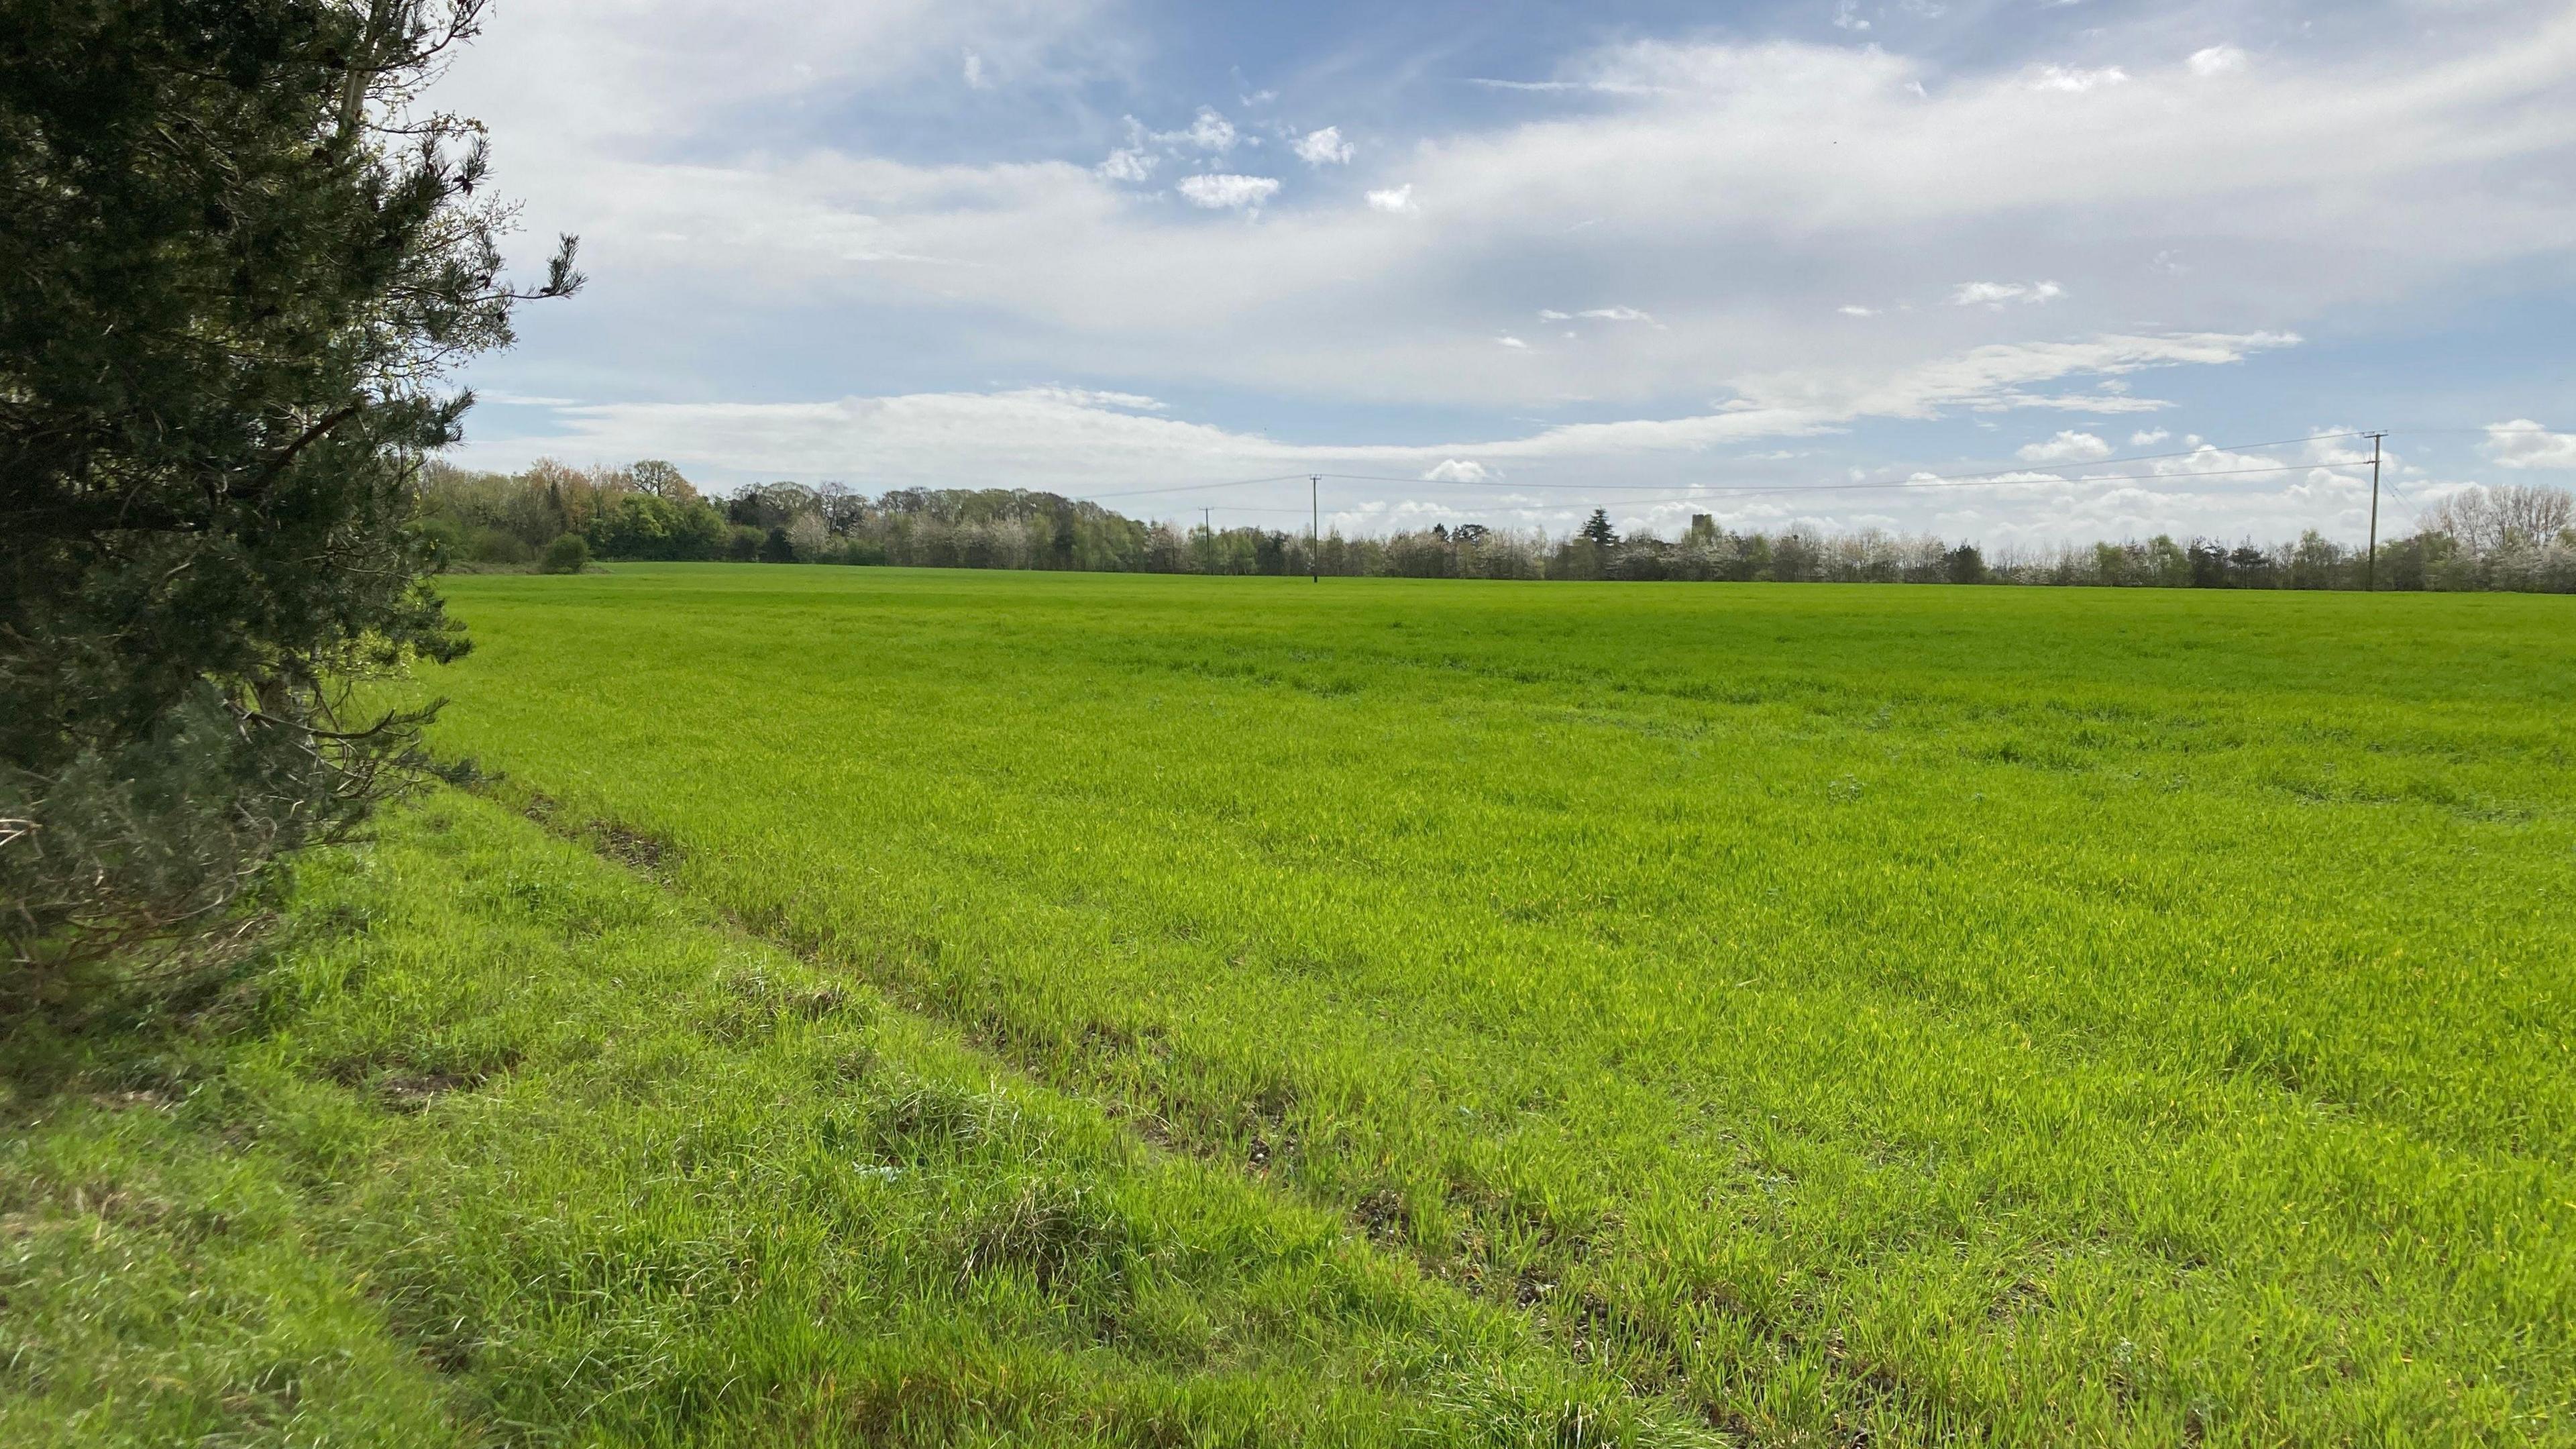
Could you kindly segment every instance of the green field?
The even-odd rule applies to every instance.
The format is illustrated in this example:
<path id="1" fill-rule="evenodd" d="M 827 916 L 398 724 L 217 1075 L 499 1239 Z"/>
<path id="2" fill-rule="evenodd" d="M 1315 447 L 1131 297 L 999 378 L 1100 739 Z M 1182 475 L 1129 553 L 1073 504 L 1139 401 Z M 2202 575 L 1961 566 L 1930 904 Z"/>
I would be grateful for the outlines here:
<path id="1" fill-rule="evenodd" d="M 1354 1441 L 1910 1443 L 2576 1443 L 2576 607 L 2519 596 L 1328 581 L 626 565 L 607 575 L 447 580 L 477 652 L 420 683 L 453 700 L 433 739 L 499 774 L 486 802 L 450 796 L 310 871 L 278 958 L 217 1013 L 122 1053 L 74 1039 L 22 1045 L 0 1207 L 9 1212 L 0 1361 L 26 1385 L 8 1434 L 119 1383 L 127 1416 L 231 1413 L 221 1388 L 270 1352 L 83 1317 L 80 1236 L 128 1242 L 139 1275 L 280 1274 L 268 1334 L 367 1342 L 291 1412 L 406 1405 L 447 1434 L 638 1441 Z M 259 1196 L 243 1227 L 192 1240 L 186 1213 L 226 1192 Z"/>

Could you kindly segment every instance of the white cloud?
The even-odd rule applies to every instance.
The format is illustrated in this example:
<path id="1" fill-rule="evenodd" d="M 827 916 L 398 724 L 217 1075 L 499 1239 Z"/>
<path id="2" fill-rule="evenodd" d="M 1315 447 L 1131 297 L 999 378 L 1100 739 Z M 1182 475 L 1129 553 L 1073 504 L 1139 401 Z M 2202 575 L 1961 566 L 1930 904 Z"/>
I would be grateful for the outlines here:
<path id="1" fill-rule="evenodd" d="M 2249 63 L 2247 51 L 2232 45 L 2216 45 L 2196 51 L 2189 56 L 2187 64 L 2193 74 L 2203 77 L 2213 77 L 2243 71 Z"/>
<path id="2" fill-rule="evenodd" d="M 2169 440 L 2172 436 L 2169 430 L 2160 428 L 2133 432 L 2129 440 L 2129 446 L 2134 449 L 2154 446 Z"/>
<path id="3" fill-rule="evenodd" d="M 2122 68 L 2115 66 L 2089 70 L 2055 65 L 2045 65 L 2031 72 L 2030 86 L 2038 90 L 2078 94 L 2126 83 L 2129 78 Z"/>
<path id="4" fill-rule="evenodd" d="M 1637 96 L 1654 94 L 1658 88 L 1613 80 L 1558 80 L 1536 81 L 1520 79 L 1484 77 L 1467 77 L 1468 83 L 1492 89 L 1538 93 L 1582 93 L 1616 96 Z"/>
<path id="5" fill-rule="evenodd" d="M 1527 342 L 1517 336 L 1503 335 L 1494 339 L 1502 346 L 1513 349 L 1527 350 L 1529 346 Z"/>
<path id="6" fill-rule="evenodd" d="M 1157 140 L 1185 142 L 1200 149 L 1221 154 L 1230 151 L 1238 141 L 1240 135 L 1230 121 L 1212 107 L 1202 107 L 1189 127 L 1184 130 L 1157 134 Z"/>
<path id="7" fill-rule="evenodd" d="M 1555 309 L 1541 309 L 1537 315 L 1541 320 L 1559 322 L 1580 319 L 1625 322 L 1642 322 L 1660 328 L 1664 325 L 1657 322 L 1651 314 L 1631 306 L 1615 305 L 1583 309 L 1572 312 Z"/>
<path id="8" fill-rule="evenodd" d="M 1387 494 L 1348 501 L 1335 511 L 1345 532 L 1381 530 L 1423 518 L 1471 516 L 1566 532 L 1596 500 L 1581 493 L 1518 490 L 1489 459 L 1506 458 L 1555 481 L 1627 482 L 1622 460 L 1663 451 L 1694 459 L 1746 438 L 1833 430 L 1819 415 L 1764 406 L 1697 419 L 1558 428 L 1488 446 L 1305 446 L 1156 415 L 1136 396 L 1042 386 L 994 393 L 931 393 L 806 404 L 632 404 L 568 409 L 572 430 L 541 448 L 567 457 L 669 456 L 699 478 L 782 476 L 867 478 L 878 487 L 946 484 L 963 471 L 1105 501 L 1147 516 L 1171 501 L 1131 492 L 1261 473 L 1406 473 L 1459 490 L 1429 502 Z M 2191 457 L 2092 478 L 2073 470 L 2036 468 L 1914 494 L 1733 495 L 1675 485 L 1683 499 L 1633 507 L 1636 520 L 1680 523 L 1691 512 L 1711 512 L 1730 527 L 1794 520 L 1819 528 L 1930 528 L 2004 549 L 2023 543 L 2171 533 L 2292 537 L 2301 526 L 2359 522 L 2367 505 L 2366 472 L 2320 467 L 2285 484 L 2250 481 L 2235 470 L 2274 460 L 2206 448 Z M 1966 358 L 1886 383 L 1890 395 L 1947 391 L 1965 376 L 2050 370 L 2068 358 Z M 1303 507 L 1304 490 L 1285 485 L 1226 495 L 1239 507 Z M 2122 356 L 2122 345 L 2094 344 L 2096 361 Z"/>
<path id="9" fill-rule="evenodd" d="M 1274 178 L 1227 173 L 1209 173 L 1185 177 L 1177 183 L 1177 189 L 1195 206 L 1210 209 L 1257 208 L 1280 190 L 1282 182 Z"/>
<path id="10" fill-rule="evenodd" d="M 1871 22 L 1858 15 L 1857 0 L 1838 0 L 1831 22 L 1838 28 L 1856 32 L 1870 30 Z"/>
<path id="11" fill-rule="evenodd" d="M 1354 156 L 1354 146 L 1343 139 L 1337 127 L 1327 126 L 1307 133 L 1295 140 L 1292 148 L 1297 156 L 1311 166 L 1318 167 L 1330 164 L 1347 164 Z"/>
<path id="12" fill-rule="evenodd" d="M 962 77 L 964 82 L 970 89 L 991 89 L 992 82 L 986 73 L 983 57 L 976 50 L 968 49 L 963 52 Z"/>
<path id="13" fill-rule="evenodd" d="M 1468 458 L 1579 465 L 1588 477 L 1660 457 L 1691 457 L 1757 440 L 1816 436 L 1865 418 L 1934 418 L 1954 408 L 2047 409 L 2088 401 L 2030 390 L 2077 374 L 2126 375 L 2177 365 L 2225 365 L 2294 340 L 2271 334 L 2181 334 L 2167 337 L 2109 336 L 2069 343 L 1989 345 L 1889 374 L 1786 373 L 1741 378 L 1726 404 L 1705 415 L 1557 425 L 1516 437 L 1430 444 L 1292 444 L 1170 417 L 1145 396 L 1054 386 L 985 393 L 930 393 L 813 403 L 587 404 L 556 411 L 563 434 L 470 446 L 465 456 L 483 466 L 519 466 L 535 456 L 665 456 L 708 475 L 869 477 L 885 486 L 930 485 L 964 474 L 1012 478 L 1029 487 L 1104 489 L 1292 470 L 1382 472 L 1395 467 L 1425 470 Z"/>
<path id="14" fill-rule="evenodd" d="M 2021 461 L 2045 464 L 2092 461 L 2108 457 L 2113 450 L 2105 440 L 2094 434 L 2071 430 L 2061 430 L 2049 439 L 2021 447 L 2016 455 Z"/>
<path id="15" fill-rule="evenodd" d="M 2488 457 L 2500 466 L 2513 469 L 2545 469 L 2576 468 L 2576 433 L 2554 432 L 2531 420 L 2517 419 L 2509 422 L 2489 425 L 2483 449 Z"/>
<path id="16" fill-rule="evenodd" d="M 1968 282 L 1956 285 L 1951 298 L 1952 304 L 1961 306 L 1976 305 L 1998 306 L 2013 302 L 2035 304 L 2056 300 L 2064 295 L 2063 288 L 2053 280 L 2029 283 Z"/>
<path id="17" fill-rule="evenodd" d="M 637 0 L 617 7 L 505 5 L 432 99 L 491 121 L 503 191 L 528 198 L 528 242 L 575 230 L 597 285 L 563 314 L 590 337 L 632 336 L 649 305 L 673 346 L 581 353 L 535 342 L 473 374 L 538 396 L 723 398 L 747 345 L 793 357 L 846 333 L 895 338 L 869 391 L 932 393 L 996 375 L 1110 381 L 1148 391 L 1292 389 L 1309 401 L 1478 408 L 1493 419 L 1580 403 L 1602 432 L 1550 436 L 1545 449 L 1634 449 L 1660 457 L 1860 419 L 2056 412 L 2069 422 L 2164 406 L 2091 392 L 2095 367 L 2228 366 L 2267 346 L 2252 331 L 2437 294 L 2448 278 L 2556 267 L 2570 252 L 2565 176 L 2576 173 L 2576 11 L 2498 6 L 2481 22 L 2391 41 L 2284 48 L 2216 86 L 2191 71 L 2167 27 L 2107 14 L 2083 58 L 2165 56 L 2078 96 L 2035 88 L 2019 64 L 1799 42 L 1628 41 L 1572 57 L 1559 73 L 1582 103 L 1498 93 L 1542 116 L 1432 127 L 1365 210 L 1327 189 L 1267 192 L 1261 225 L 1210 226 L 1136 190 L 1215 160 L 1197 141 L 1074 129 L 1075 160 L 1015 137 L 980 158 L 962 133 L 923 156 L 870 154 L 853 138 L 898 132 L 826 122 L 860 88 L 953 106 L 963 46 L 1013 95 L 1120 74 L 1119 29 L 1085 6 L 1020 0 L 788 0 L 739 12 Z M 1600 346 L 1506 349 L 1491 340 L 1535 276 L 1562 297 L 1650 299 L 1669 330 L 1598 327 Z M 1944 307 L 1959 278 L 2057 278 L 2057 290 Z M 1678 419 L 1640 414 L 1722 384 L 1737 409 Z M 604 424 L 559 446 L 573 456 L 644 456 Z M 1817 325 L 1856 294 L 1891 299 L 1870 328 Z M 1451 448 L 1521 470 L 1481 441 L 1499 422 Z M 2140 318 L 2162 319 L 2172 336 L 2121 342 Z M 2190 258 L 2187 276 L 2151 270 L 2156 256 Z M 826 386 L 782 371 L 784 396 Z M 978 456 L 976 439 L 950 439 L 953 460 Z M 863 448 L 830 466 L 862 478 Z"/>
<path id="18" fill-rule="evenodd" d="M 1014 399 L 1050 401 L 1085 408 L 1109 408 L 1147 412 L 1164 412 L 1168 404 L 1149 395 L 1054 385 L 1040 387 L 1019 389 L 1003 395 Z"/>
<path id="19" fill-rule="evenodd" d="M 2367 465 L 2375 453 L 2372 440 L 2349 429 L 2338 427 L 2322 430 L 2308 440 L 2303 447 L 2304 461 L 2320 465 L 2343 466 Z M 2393 469 L 2400 461 L 2396 449 L 2381 446 L 2382 463 Z"/>
<path id="20" fill-rule="evenodd" d="M 1452 458 L 1443 461 L 1422 473 L 1424 481 L 1458 483 L 1479 483 L 1497 479 L 1502 476 L 1479 462 Z"/>
<path id="21" fill-rule="evenodd" d="M 1842 315 L 1863 318 L 1878 315 L 1878 309 L 1855 304 L 1848 304 L 1840 307 L 1836 310 Z"/>
<path id="22" fill-rule="evenodd" d="M 1161 157 L 1139 148 L 1122 148 L 1114 151 L 1094 169 L 1096 174 L 1108 180 L 1130 182 L 1141 182 L 1149 178 L 1159 163 Z"/>

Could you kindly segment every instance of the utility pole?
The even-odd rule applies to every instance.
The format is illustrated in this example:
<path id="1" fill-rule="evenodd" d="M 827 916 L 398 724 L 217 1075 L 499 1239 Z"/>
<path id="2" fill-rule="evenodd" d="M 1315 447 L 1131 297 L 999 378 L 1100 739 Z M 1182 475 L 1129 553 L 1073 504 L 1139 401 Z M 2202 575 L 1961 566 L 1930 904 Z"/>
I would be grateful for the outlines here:
<path id="1" fill-rule="evenodd" d="M 1310 582 L 1320 583 L 1319 544 L 1319 522 L 1320 518 L 1319 499 L 1320 475 L 1310 475 Z"/>
<path id="2" fill-rule="evenodd" d="M 2381 441 L 2386 434 L 2374 431 L 2371 435 L 2373 442 L 2373 455 L 2372 462 L 2373 476 L 2366 567 L 2366 591 L 2375 591 L 2376 527 L 2380 486 L 2381 458 Z"/>

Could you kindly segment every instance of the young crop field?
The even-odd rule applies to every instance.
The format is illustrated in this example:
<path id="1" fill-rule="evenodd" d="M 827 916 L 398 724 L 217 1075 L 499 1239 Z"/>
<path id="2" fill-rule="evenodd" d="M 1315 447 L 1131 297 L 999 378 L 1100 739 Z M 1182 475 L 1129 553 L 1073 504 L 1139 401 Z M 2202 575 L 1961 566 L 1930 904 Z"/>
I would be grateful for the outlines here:
<path id="1" fill-rule="evenodd" d="M 4 1164 L 24 1243 L 76 1221 L 73 1188 L 196 1161 L 162 1139 L 199 1113 L 235 1193 L 251 1172 L 367 1281 L 311 1311 L 377 1317 L 389 1348 L 341 1373 L 455 1377 L 440 1424 L 569 1426 L 618 1441 L 1457 1442 L 2576 1444 L 2576 609 L 2530 596 L 1326 581 L 722 566 L 624 566 L 604 575 L 448 579 L 477 651 L 418 684 L 451 700 L 432 739 L 494 775 L 483 801 L 447 795 L 309 874 L 267 1002 L 221 1046 L 223 1092 L 141 1115 L 92 1092 Z M 69 1267 L 24 1248 L 8 1305 L 58 1301 Z"/>

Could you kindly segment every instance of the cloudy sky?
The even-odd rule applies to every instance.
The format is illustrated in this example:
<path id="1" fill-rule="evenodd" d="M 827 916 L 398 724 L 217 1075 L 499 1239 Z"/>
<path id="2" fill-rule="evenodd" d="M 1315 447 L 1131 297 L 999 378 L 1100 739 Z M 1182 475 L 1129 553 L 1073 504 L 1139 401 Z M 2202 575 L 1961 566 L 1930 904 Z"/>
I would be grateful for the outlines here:
<path id="1" fill-rule="evenodd" d="M 531 269 L 555 231 L 580 233 L 591 286 L 576 300 L 527 308 L 518 349 L 475 365 L 470 464 L 669 458 L 718 489 L 757 479 L 1050 488 L 1150 516 L 1302 527 L 1309 473 L 1322 473 L 1326 525 L 1359 532 L 1448 520 L 1562 530 L 1591 507 L 1669 534 L 1696 511 L 1742 526 L 1896 527 L 2003 544 L 2144 533 L 2360 537 L 2368 504 L 2365 429 L 2389 431 L 2388 517 L 2470 482 L 2576 481 L 2576 0 L 1809 0 L 1728 5 L 1486 0 L 1271 5 L 1145 0 L 782 0 L 742 7 L 666 0 L 503 0 L 434 99 L 489 123 L 502 186 L 522 198 Z"/>

